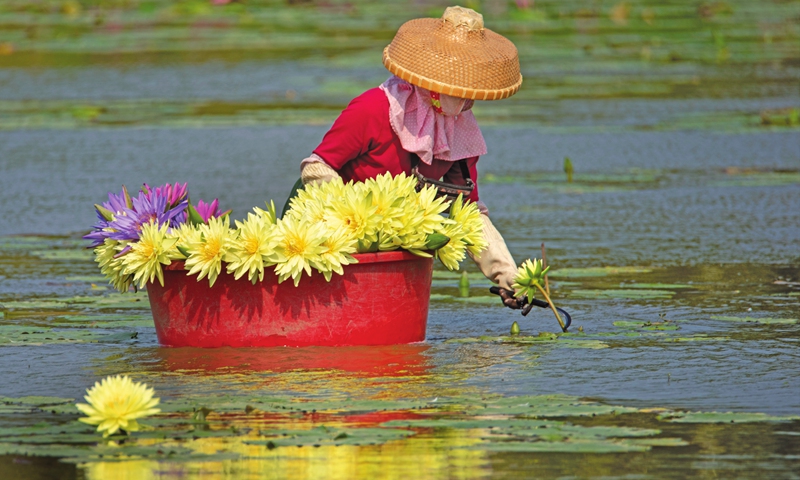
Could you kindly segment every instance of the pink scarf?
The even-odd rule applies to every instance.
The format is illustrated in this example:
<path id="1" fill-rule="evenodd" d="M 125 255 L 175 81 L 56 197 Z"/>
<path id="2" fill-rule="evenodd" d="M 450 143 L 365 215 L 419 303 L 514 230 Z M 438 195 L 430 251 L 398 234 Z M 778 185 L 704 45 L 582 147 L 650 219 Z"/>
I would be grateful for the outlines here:
<path id="1" fill-rule="evenodd" d="M 455 116 L 448 116 L 436 112 L 432 104 L 429 91 L 412 85 L 395 76 L 391 76 L 379 87 L 386 93 L 390 106 L 389 112 L 391 126 L 400 139 L 401 144 L 406 151 L 417 154 L 424 163 L 431 164 L 434 158 L 447 161 L 454 161 L 486 154 L 487 150 L 484 139 L 472 112 L 464 111 Z"/>

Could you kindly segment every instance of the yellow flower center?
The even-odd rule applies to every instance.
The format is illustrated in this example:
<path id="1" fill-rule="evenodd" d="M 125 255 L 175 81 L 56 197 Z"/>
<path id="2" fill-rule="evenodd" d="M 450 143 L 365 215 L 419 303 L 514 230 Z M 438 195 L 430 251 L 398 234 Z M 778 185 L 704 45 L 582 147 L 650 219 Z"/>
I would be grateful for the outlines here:
<path id="1" fill-rule="evenodd" d="M 305 254 L 308 245 L 304 238 L 297 235 L 292 235 L 287 238 L 285 251 L 288 256 L 302 256 Z"/>
<path id="2" fill-rule="evenodd" d="M 258 253 L 260 249 L 260 243 L 258 238 L 252 237 L 245 240 L 244 244 L 244 248 L 245 252 L 249 255 L 254 255 Z"/>
<path id="3" fill-rule="evenodd" d="M 214 259 L 218 256 L 221 249 L 221 244 L 219 240 L 214 238 L 215 239 L 208 239 L 206 243 L 203 246 L 201 256 L 204 261 L 210 261 Z"/>
<path id="4" fill-rule="evenodd" d="M 141 252 L 142 256 L 146 258 L 151 258 L 155 256 L 155 248 L 153 244 L 149 242 L 141 242 L 142 251 Z"/>

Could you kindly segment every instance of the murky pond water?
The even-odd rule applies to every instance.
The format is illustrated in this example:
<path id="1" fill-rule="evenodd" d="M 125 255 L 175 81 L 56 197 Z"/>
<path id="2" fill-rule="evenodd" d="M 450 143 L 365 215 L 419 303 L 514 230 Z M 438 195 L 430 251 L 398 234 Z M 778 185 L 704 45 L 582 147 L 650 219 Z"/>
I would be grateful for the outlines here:
<path id="1" fill-rule="evenodd" d="M 298 162 L 312 150 L 348 99 L 386 78 L 378 53 L 404 19 L 442 11 L 438 2 L 304 3 L 237 2 L 215 6 L 209 1 L 27 2 L 12 0 L 0 6 L 0 418 L 0 478 L 425 478 L 606 477 L 797 478 L 800 432 L 800 132 L 792 112 L 800 108 L 799 2 L 482 2 L 486 21 L 518 44 L 526 83 L 513 99 L 475 107 L 491 152 L 480 162 L 481 195 L 517 261 L 538 256 L 545 242 L 554 300 L 574 316 L 572 333 L 560 335 L 554 317 L 542 309 L 526 317 L 502 307 L 470 264 L 470 297 L 459 296 L 459 276 L 436 266 L 426 342 L 388 347 L 235 349 L 160 348 L 144 292 L 118 295 L 107 286 L 80 237 L 94 221 L 92 206 L 123 185 L 187 181 L 193 197 L 216 198 L 238 218 L 267 199 L 282 203 L 298 174 Z M 154 428 L 110 443 L 79 422 L 74 404 L 96 380 L 123 372 L 155 388 L 165 413 L 144 421 Z M 565 156 L 575 165 L 575 181 L 568 183 L 562 169 Z M 514 320 L 521 324 L 520 336 L 508 335 Z"/>

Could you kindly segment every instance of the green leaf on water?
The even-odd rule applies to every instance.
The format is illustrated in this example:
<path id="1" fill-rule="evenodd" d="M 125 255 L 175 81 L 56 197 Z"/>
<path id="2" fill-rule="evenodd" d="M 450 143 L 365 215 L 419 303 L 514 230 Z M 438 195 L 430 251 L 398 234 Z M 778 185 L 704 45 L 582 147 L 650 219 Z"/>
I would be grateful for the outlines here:
<path id="1" fill-rule="evenodd" d="M 103 328 L 116 328 L 153 327 L 153 319 L 151 313 L 141 314 L 140 315 L 105 313 L 98 313 L 90 315 L 64 315 L 53 318 L 50 323 L 53 327 L 76 328 L 98 327 Z"/>
<path id="2" fill-rule="evenodd" d="M 709 336 L 705 334 L 696 334 L 689 337 L 664 337 L 663 340 L 669 342 L 689 342 L 718 341 L 726 341 L 730 340 L 730 337 L 718 336 Z"/>
<path id="3" fill-rule="evenodd" d="M 101 329 L 78 329 L 70 328 L 64 329 L 22 325 L 4 325 L 0 332 L 0 345 L 12 346 L 26 346 L 79 343 L 122 343 L 129 342 L 137 337 L 136 332 L 112 332 Z"/>
<path id="4" fill-rule="evenodd" d="M 490 400 L 486 400 L 467 410 L 472 415 L 520 415 L 526 418 L 587 416 L 595 415 L 629 413 L 636 412 L 638 409 L 579 400 L 578 398 L 564 395 L 543 395 L 537 396 L 502 397 Z"/>
<path id="5" fill-rule="evenodd" d="M 609 453 L 642 452 L 650 450 L 649 446 L 623 440 L 613 441 L 605 440 L 579 439 L 573 440 L 558 442 L 544 441 L 529 442 L 525 441 L 514 441 L 494 442 L 468 447 L 473 450 L 482 450 L 498 452 L 553 453 Z"/>
<path id="6" fill-rule="evenodd" d="M 638 321 L 614 321 L 613 325 L 620 328 L 638 330 L 661 331 L 671 331 L 678 330 L 679 326 L 672 322 L 666 321 L 660 322 Z"/>
<path id="7" fill-rule="evenodd" d="M 683 284 L 663 283 L 625 283 L 619 286 L 628 289 L 665 289 L 672 290 L 679 289 L 696 288 L 692 285 Z"/>
<path id="8" fill-rule="evenodd" d="M 660 299 L 671 298 L 675 292 L 663 290 L 631 289 L 608 289 L 604 290 L 600 289 L 595 290 L 583 289 L 576 289 L 568 292 L 569 298 L 596 299 Z"/>
<path id="9" fill-rule="evenodd" d="M 7 397 L 0 397 L 0 403 L 7 405 L 17 405 L 31 407 L 40 407 L 56 405 L 73 402 L 75 400 L 71 398 L 44 396 Z"/>
<path id="10" fill-rule="evenodd" d="M 299 446 L 346 445 L 379 445 L 394 440 L 402 439 L 415 434 L 412 430 L 385 428 L 343 428 L 321 426 L 306 430 L 267 430 L 260 433 L 268 438 L 264 440 L 247 440 L 243 443 L 254 445 L 263 445 L 270 449 L 278 447 Z"/>
<path id="11" fill-rule="evenodd" d="M 545 427 L 553 428 L 564 423 L 550 420 L 542 420 L 511 418 L 506 418 L 482 419 L 470 417 L 460 417 L 438 416 L 434 418 L 429 418 L 405 420 L 394 420 L 382 423 L 381 426 L 388 427 L 427 428 L 446 428 L 469 429 L 499 429 L 510 430 L 535 429 Z"/>
<path id="12" fill-rule="evenodd" d="M 572 278 L 595 277 L 602 277 L 614 275 L 623 275 L 647 273 L 651 272 L 653 268 L 643 267 L 615 267 L 610 266 L 606 267 L 569 268 L 552 270 L 547 274 L 551 277 L 558 278 Z"/>
<path id="13" fill-rule="evenodd" d="M 83 260 L 92 262 L 94 259 L 94 254 L 91 250 L 83 249 L 53 249 L 49 250 L 36 250 L 28 252 L 32 255 L 46 260 L 65 261 Z"/>
<path id="14" fill-rule="evenodd" d="M 745 317 L 721 316 L 711 316 L 712 319 L 716 320 L 720 320 L 733 322 L 754 323 L 769 325 L 784 324 L 797 324 L 800 320 L 793 318 L 767 318 Z"/>
<path id="15" fill-rule="evenodd" d="M 800 420 L 800 416 L 774 416 L 762 413 L 736 412 L 672 412 L 657 417 L 660 420 L 678 423 L 739 423 L 762 422 L 782 422 Z"/>
<path id="16" fill-rule="evenodd" d="M 603 342 L 598 340 L 582 339 L 563 339 L 562 337 L 556 345 L 560 347 L 573 348 L 600 349 L 609 348 L 609 345 Z"/>
<path id="17" fill-rule="evenodd" d="M 441 301 L 453 299 L 451 295 L 437 294 L 432 293 L 431 295 L 430 293 L 430 300 L 433 301 Z"/>

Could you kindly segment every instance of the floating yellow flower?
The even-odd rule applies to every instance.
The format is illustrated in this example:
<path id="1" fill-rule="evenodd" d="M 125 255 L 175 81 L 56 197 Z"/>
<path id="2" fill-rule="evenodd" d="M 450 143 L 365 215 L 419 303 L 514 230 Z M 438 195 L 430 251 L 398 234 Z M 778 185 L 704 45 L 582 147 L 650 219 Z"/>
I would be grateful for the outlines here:
<path id="1" fill-rule="evenodd" d="M 87 390 L 86 400 L 88 404 L 79 403 L 75 406 L 87 416 L 78 420 L 91 425 L 98 425 L 97 432 L 103 432 L 104 437 L 114 434 L 120 429 L 129 432 L 137 431 L 140 427 L 137 420 L 160 412 L 159 408 L 154 408 L 159 402 L 160 398 L 153 398 L 154 390 L 143 383 L 135 383 L 127 376 L 110 376 L 95 384 L 92 388 Z"/>
<path id="2" fill-rule="evenodd" d="M 277 264 L 275 272 L 279 277 L 279 284 L 291 276 L 295 286 L 297 286 L 304 270 L 310 277 L 312 267 L 319 270 L 324 271 L 325 267 L 321 267 L 321 259 L 320 254 L 327 250 L 321 245 L 325 240 L 326 234 L 325 225 L 318 223 L 310 223 L 299 221 L 293 217 L 287 216 L 278 222 L 279 240 L 276 250 L 283 256 L 282 262 Z"/>
<path id="3" fill-rule="evenodd" d="M 161 265 L 168 265 L 172 263 L 167 252 L 174 247 L 179 239 L 167 237 L 168 225 L 164 223 L 161 227 L 155 220 L 151 221 L 142 225 L 138 241 L 131 244 L 131 250 L 122 257 L 125 274 L 133 274 L 133 282 L 138 283 L 139 289 L 144 289 L 147 283 L 152 282 L 157 278 L 163 287 L 164 282 L 163 271 Z"/>
<path id="4" fill-rule="evenodd" d="M 280 259 L 275 251 L 278 241 L 276 234 L 277 230 L 271 222 L 272 216 L 267 212 L 257 208 L 255 213 L 249 213 L 246 222 L 235 221 L 239 233 L 238 237 L 232 243 L 228 254 L 230 258 L 227 267 L 228 273 L 233 273 L 236 280 L 240 278 L 248 272 L 248 279 L 254 284 L 258 281 L 262 281 L 264 276 L 264 267 L 274 264 Z"/>
<path id="5" fill-rule="evenodd" d="M 235 234 L 229 227 L 229 216 L 210 218 L 207 224 L 199 225 L 200 239 L 196 242 L 189 243 L 186 249 L 189 254 L 184 266 L 189 269 L 188 275 L 193 275 L 199 273 L 198 280 L 208 276 L 210 286 L 213 286 L 221 271 L 223 259 L 227 261 L 229 257 L 228 253 L 235 238 Z"/>

